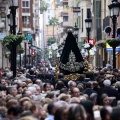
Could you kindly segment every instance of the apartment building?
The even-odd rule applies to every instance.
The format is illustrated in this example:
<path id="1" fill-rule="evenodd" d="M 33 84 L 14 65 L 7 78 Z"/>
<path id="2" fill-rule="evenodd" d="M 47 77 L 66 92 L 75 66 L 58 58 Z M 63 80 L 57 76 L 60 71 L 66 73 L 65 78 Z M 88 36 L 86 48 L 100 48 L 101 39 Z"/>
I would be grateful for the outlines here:
<path id="1" fill-rule="evenodd" d="M 61 8 L 59 14 L 60 21 L 58 33 L 60 43 L 61 43 L 65 40 L 67 35 L 66 32 L 66 28 L 69 27 L 74 27 L 76 20 L 77 22 L 76 14 L 73 13 L 73 7 L 75 6 L 76 2 L 77 1 L 71 0 L 61 0 L 60 3 L 61 7 L 60 5 Z"/>
<path id="2" fill-rule="evenodd" d="M 28 32 L 29 33 L 32 35 L 33 39 L 34 41 L 35 39 L 36 33 L 39 33 L 40 19 L 40 9 L 39 11 L 40 7 L 40 1 L 38 0 L 19 0 L 19 27 L 23 34 L 24 32 L 25 36 Z"/>
<path id="3" fill-rule="evenodd" d="M 18 7 L 19 12 L 17 13 L 19 13 L 19 17 L 18 22 L 19 30 L 25 35 L 27 40 L 29 41 L 31 38 L 31 42 L 33 46 L 40 47 L 40 1 L 38 0 L 19 0 L 19 9 Z M 28 42 L 25 44 L 27 44 L 25 49 L 28 51 L 26 51 L 28 55 L 29 54 L 33 51 L 36 51 L 32 49 L 36 49 L 31 47 L 28 48 Z M 23 45 L 21 46 L 25 47 L 24 42 L 20 44 Z"/>
<path id="4" fill-rule="evenodd" d="M 112 4 L 111 3 L 111 1 L 109 0 L 100 1 L 96 0 L 94 8 L 94 13 L 96 14 L 95 18 L 96 18 L 95 22 L 96 24 L 96 34 L 95 32 L 96 40 L 96 45 L 97 49 L 96 56 L 96 66 L 101 67 L 105 67 L 107 63 L 112 64 L 112 48 L 111 51 L 108 51 L 106 47 L 106 39 L 109 37 L 112 37 L 112 32 L 111 30 L 111 35 L 109 36 L 105 33 L 105 28 L 109 26 L 112 28 L 112 22 L 110 17 L 109 17 L 110 15 L 108 5 Z M 120 56 L 119 51 L 117 55 L 116 53 L 117 61 L 116 60 L 117 65 L 117 68 L 120 68 L 120 62 L 119 64 Z M 97 15 L 99 12 L 99 16 L 101 16 L 101 18 L 99 22 L 102 22 L 98 24 L 100 24 L 99 27 L 97 26 L 98 22 L 97 19 Z M 120 15 L 117 20 L 117 28 L 120 27 Z M 100 7 L 98 12 L 98 10 L 97 2 L 99 2 L 99 4 L 101 7 L 101 9 Z M 120 3 L 120 0 L 118 0 L 119 1 Z"/>

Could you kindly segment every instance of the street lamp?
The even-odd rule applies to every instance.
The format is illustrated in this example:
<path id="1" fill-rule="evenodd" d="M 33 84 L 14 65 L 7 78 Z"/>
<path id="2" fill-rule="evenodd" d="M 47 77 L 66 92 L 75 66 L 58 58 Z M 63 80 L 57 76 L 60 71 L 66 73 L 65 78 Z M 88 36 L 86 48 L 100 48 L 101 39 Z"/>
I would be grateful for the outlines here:
<path id="1" fill-rule="evenodd" d="M 85 24 L 87 32 L 88 38 L 88 42 L 89 44 L 90 34 L 89 36 L 91 29 L 92 23 L 92 19 L 91 18 L 87 18 L 86 20 L 85 18 Z"/>
<path id="2" fill-rule="evenodd" d="M 24 45 L 25 52 L 24 59 L 24 66 L 26 69 L 26 54 L 27 42 L 28 44 L 27 40 L 25 40 Z"/>
<path id="3" fill-rule="evenodd" d="M 29 52 L 29 66 L 30 64 L 30 52 L 31 46 L 31 42 L 28 42 Z"/>
<path id="4" fill-rule="evenodd" d="M 120 8 L 120 2 L 119 2 L 116 0 L 112 0 L 112 2 L 109 6 L 108 4 L 108 7 L 110 11 L 110 16 L 112 20 L 113 26 L 113 33 L 112 38 L 115 38 L 116 34 L 116 27 L 117 23 L 116 25 L 117 21 L 117 17 L 119 16 Z M 115 55 L 116 51 L 116 47 L 112 47 L 113 49 L 113 68 L 116 68 L 116 53 Z"/>
<path id="5" fill-rule="evenodd" d="M 13 17 L 11 13 L 11 10 L 10 12 L 7 16 L 7 20 L 8 24 L 10 27 L 10 34 L 14 33 L 13 32 L 13 28 L 12 30 L 13 26 Z M 13 70 L 13 50 L 11 48 L 10 53 L 11 51 L 10 55 L 10 59 L 11 67 L 10 68 L 12 72 Z"/>
<path id="6" fill-rule="evenodd" d="M 19 58 L 20 62 L 20 68 L 21 66 L 21 44 L 20 47 L 19 53 L 20 59 Z M 18 35 L 20 35 L 18 36 L 22 35 L 22 31 L 21 33 L 20 28 L 17 34 Z"/>
<path id="7" fill-rule="evenodd" d="M 15 36 L 16 34 L 16 10 L 18 7 L 18 0 L 9 0 L 9 3 L 10 7 L 8 8 L 12 11 L 10 11 L 11 15 L 11 19 L 12 21 L 11 20 L 12 24 L 11 22 L 12 26 L 12 32 Z M 16 45 L 12 45 L 13 59 L 11 60 L 15 61 L 11 64 L 13 64 L 13 78 L 16 77 L 16 48 L 17 46 Z"/>
<path id="8" fill-rule="evenodd" d="M 74 31 L 74 35 L 76 39 L 77 43 L 78 41 L 78 36 L 79 28 L 78 28 L 76 23 L 75 22 Z"/>

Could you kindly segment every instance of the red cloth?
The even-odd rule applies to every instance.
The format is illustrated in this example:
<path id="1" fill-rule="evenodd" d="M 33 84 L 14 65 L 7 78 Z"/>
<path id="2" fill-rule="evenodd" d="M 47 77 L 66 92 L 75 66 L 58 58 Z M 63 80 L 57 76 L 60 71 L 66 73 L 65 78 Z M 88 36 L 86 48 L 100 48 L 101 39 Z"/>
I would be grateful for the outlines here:
<path id="1" fill-rule="evenodd" d="M 2 77 L 2 71 L 0 71 L 0 77 Z"/>

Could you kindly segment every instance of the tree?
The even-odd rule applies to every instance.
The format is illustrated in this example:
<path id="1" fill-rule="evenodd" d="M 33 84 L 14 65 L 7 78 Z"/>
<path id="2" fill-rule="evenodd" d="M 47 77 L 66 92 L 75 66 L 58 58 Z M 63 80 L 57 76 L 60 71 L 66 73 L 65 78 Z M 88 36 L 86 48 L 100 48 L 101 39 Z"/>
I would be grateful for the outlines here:
<path id="1" fill-rule="evenodd" d="M 44 1 L 46 0 L 42 0 L 40 4 L 40 11 L 42 14 L 45 10 L 46 12 L 49 6 L 49 4 Z"/>
<path id="2" fill-rule="evenodd" d="M 53 27 L 53 38 L 54 36 L 54 27 L 59 24 L 59 20 L 55 17 L 52 17 L 49 21 L 49 25 L 52 25 Z"/>
<path id="3" fill-rule="evenodd" d="M 56 38 L 54 37 L 49 37 L 47 43 L 48 47 L 49 46 L 55 43 L 56 42 Z"/>

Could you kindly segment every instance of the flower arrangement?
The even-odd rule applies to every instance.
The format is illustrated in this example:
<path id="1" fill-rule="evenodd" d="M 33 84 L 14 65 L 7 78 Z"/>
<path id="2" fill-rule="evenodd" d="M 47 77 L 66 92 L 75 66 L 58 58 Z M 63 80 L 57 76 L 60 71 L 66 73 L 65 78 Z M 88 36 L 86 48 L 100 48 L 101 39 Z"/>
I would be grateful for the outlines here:
<path id="1" fill-rule="evenodd" d="M 89 50 L 94 46 L 90 43 L 87 43 L 83 45 L 84 48 L 88 50 Z"/>
<path id="2" fill-rule="evenodd" d="M 20 44 L 24 39 L 25 41 L 25 36 L 23 35 L 18 36 L 16 35 L 10 34 L 6 36 L 5 36 L 3 40 L 3 45 L 7 47 L 9 50 L 12 49 L 12 45 L 16 45 L 16 46 L 20 45 Z"/>
<path id="3" fill-rule="evenodd" d="M 19 53 L 24 53 L 24 49 L 22 47 L 19 51 Z"/>
<path id="4" fill-rule="evenodd" d="M 110 38 L 105 41 L 112 47 L 116 47 L 120 45 L 120 39 L 116 38 Z"/>
<path id="5" fill-rule="evenodd" d="M 24 53 L 24 48 L 20 45 L 18 45 L 17 48 L 17 52 L 20 53 Z"/>
<path id="6" fill-rule="evenodd" d="M 28 54 L 27 57 L 31 57 L 31 54 Z"/>

